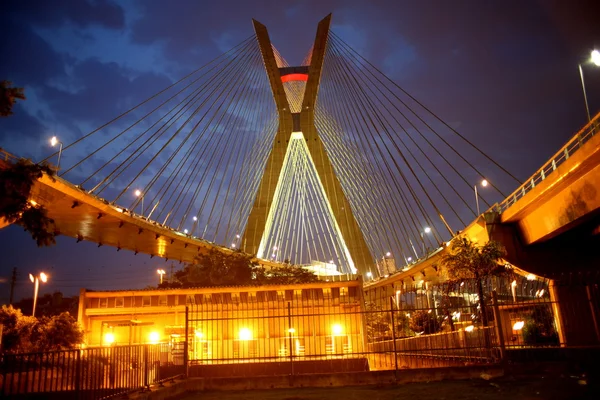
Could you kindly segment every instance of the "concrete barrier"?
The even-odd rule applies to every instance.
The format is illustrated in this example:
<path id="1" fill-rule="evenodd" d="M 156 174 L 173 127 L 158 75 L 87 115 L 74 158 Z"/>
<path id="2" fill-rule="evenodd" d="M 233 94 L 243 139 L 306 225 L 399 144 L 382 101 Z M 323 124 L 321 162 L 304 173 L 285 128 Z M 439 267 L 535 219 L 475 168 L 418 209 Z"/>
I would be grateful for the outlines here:
<path id="1" fill-rule="evenodd" d="M 187 393 L 201 392 L 206 390 L 219 391 L 262 390 L 268 389 L 302 388 L 354 386 L 371 385 L 393 385 L 420 382 L 427 382 L 445 380 L 476 379 L 481 378 L 488 379 L 501 376 L 505 373 L 501 366 L 466 366 L 464 367 L 440 368 L 431 368 L 391 371 L 351 372 L 347 373 L 325 374 L 288 375 L 241 378 L 189 378 L 182 381 L 167 384 L 161 388 L 155 388 L 151 391 L 130 396 L 130 399 L 149 400 L 165 400 L 177 398 Z"/>

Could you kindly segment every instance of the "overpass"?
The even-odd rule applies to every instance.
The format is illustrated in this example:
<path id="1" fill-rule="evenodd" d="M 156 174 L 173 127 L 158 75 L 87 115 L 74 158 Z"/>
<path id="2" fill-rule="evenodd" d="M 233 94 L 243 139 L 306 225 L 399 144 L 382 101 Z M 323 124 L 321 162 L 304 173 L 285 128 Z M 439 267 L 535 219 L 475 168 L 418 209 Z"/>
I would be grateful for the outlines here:
<path id="1" fill-rule="evenodd" d="M 574 136 L 538 170 L 509 196 L 480 215 L 457 236 L 465 236 L 478 243 L 495 240 L 503 244 L 507 251 L 506 260 L 520 271 L 545 276 L 595 270 L 600 264 L 600 256 L 591 249 L 600 247 L 600 133 L 600 112 Z M 442 281 L 447 277 L 445 271 L 439 266 L 441 258 L 446 252 L 449 241 L 443 246 L 417 262 L 387 277 L 374 281 L 365 280 L 367 290 L 393 288 L 398 285 Z"/>

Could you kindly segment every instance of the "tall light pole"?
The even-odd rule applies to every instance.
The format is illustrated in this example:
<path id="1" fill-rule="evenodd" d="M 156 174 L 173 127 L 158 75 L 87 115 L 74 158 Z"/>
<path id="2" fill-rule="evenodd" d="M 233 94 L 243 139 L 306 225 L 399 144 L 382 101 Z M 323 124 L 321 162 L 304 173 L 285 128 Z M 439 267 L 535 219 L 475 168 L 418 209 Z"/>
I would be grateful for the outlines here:
<path id="1" fill-rule="evenodd" d="M 588 122 L 591 121 L 591 118 L 589 109 L 587 96 L 585 87 L 584 76 L 581 62 L 578 66 L 581 80 L 582 88 L 584 99 L 588 121 Z M 591 51 L 591 56 L 590 60 L 594 65 L 599 66 L 600 66 L 600 51 L 596 50 Z"/>
<path id="2" fill-rule="evenodd" d="M 479 198 L 478 193 L 477 185 L 478 184 L 474 185 L 474 190 L 476 202 L 477 212 L 477 216 L 481 215 L 480 214 Z M 482 187 L 487 187 L 488 183 L 488 181 L 484 179 L 480 183 Z"/>
<path id="3" fill-rule="evenodd" d="M 144 196 L 143 192 L 138 189 L 138 190 L 135 191 L 135 196 L 137 197 L 141 197 L 141 213 L 143 216 L 144 210 Z"/>
<path id="4" fill-rule="evenodd" d="M 61 156 L 62 152 L 63 144 L 62 142 L 58 140 L 56 136 L 54 136 L 50 139 L 50 143 L 52 147 L 54 147 L 58 144 L 60 145 L 59 150 L 57 164 L 57 176 L 60 165 Z"/>
<path id="5" fill-rule="evenodd" d="M 30 274 L 29 273 L 29 277 L 32 283 L 34 283 L 34 290 L 33 305 L 32 316 L 35 316 L 35 313 L 37 300 L 39 289 L 39 284 L 40 280 L 45 283 L 48 279 L 48 276 L 43 272 L 42 272 L 37 276 Z"/>
<path id="6" fill-rule="evenodd" d="M 157 269 L 157 274 L 159 274 L 160 278 L 160 284 L 164 283 L 163 282 L 163 275 L 166 274 L 165 270 L 163 269 Z"/>
<path id="7" fill-rule="evenodd" d="M 427 234 L 431 232 L 431 228 L 427 226 L 428 227 L 425 227 L 423 232 L 420 232 L 422 241 L 423 251 L 423 255 L 425 255 L 425 247 L 424 234 Z"/>

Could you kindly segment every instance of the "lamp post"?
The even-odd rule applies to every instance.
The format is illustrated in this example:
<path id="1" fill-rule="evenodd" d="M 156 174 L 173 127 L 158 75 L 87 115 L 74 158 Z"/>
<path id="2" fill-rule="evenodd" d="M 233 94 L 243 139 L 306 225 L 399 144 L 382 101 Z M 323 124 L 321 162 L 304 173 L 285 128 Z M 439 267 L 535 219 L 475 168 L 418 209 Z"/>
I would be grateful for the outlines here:
<path id="1" fill-rule="evenodd" d="M 478 194 L 477 185 L 474 185 L 474 189 L 476 202 L 477 212 L 477 216 L 479 216 L 480 215 L 479 198 Z M 488 181 L 484 179 L 480 183 L 482 187 L 487 187 L 488 183 Z"/>
<path id="2" fill-rule="evenodd" d="M 34 290 L 33 305 L 32 316 L 35 316 L 35 313 L 37 300 L 39 289 L 39 284 L 40 280 L 45 283 L 48 279 L 48 276 L 43 272 L 42 272 L 37 276 L 30 274 L 29 273 L 29 277 L 32 283 L 34 283 Z"/>
<path id="3" fill-rule="evenodd" d="M 62 142 L 58 140 L 56 136 L 54 136 L 50 139 L 50 143 L 52 147 L 55 147 L 58 143 L 59 145 L 59 150 L 57 164 L 57 176 L 60 165 L 60 161 L 62 152 L 63 144 Z"/>
<path id="4" fill-rule="evenodd" d="M 163 282 L 163 275 L 166 274 L 165 270 L 163 269 L 157 269 L 157 274 L 159 274 L 160 278 L 160 284 L 164 283 Z"/>
<path id="5" fill-rule="evenodd" d="M 585 86 L 582 64 L 578 64 L 578 65 L 582 87 L 587 116 L 588 118 L 588 122 L 591 121 L 591 118 L 589 109 L 587 96 Z M 600 51 L 594 49 L 591 53 L 590 61 L 595 65 L 600 67 Z"/>
<path id="6" fill-rule="evenodd" d="M 137 197 L 141 197 L 141 213 L 143 216 L 144 210 L 144 196 L 143 192 L 138 189 L 138 190 L 135 191 L 135 196 Z"/>
<path id="7" fill-rule="evenodd" d="M 423 232 L 420 232 L 422 241 L 423 251 L 424 256 L 425 254 L 425 247 L 424 234 L 427 234 L 431 232 L 431 228 L 429 227 L 425 227 Z"/>

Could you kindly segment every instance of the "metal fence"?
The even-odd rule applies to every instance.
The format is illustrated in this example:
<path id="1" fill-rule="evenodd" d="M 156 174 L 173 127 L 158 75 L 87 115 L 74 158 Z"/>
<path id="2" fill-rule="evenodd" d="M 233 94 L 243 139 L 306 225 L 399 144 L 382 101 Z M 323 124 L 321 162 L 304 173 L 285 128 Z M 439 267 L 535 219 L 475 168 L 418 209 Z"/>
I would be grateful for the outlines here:
<path id="1" fill-rule="evenodd" d="M 248 376 L 384 370 L 497 363 L 527 354 L 530 359 L 541 349 L 557 349 L 566 347 L 568 331 L 588 331 L 593 337 L 587 345 L 600 345 L 600 336 L 595 316 L 598 311 L 598 286 L 579 286 L 567 285 L 562 287 L 578 293 L 589 289 L 597 304 L 586 303 L 564 295 L 561 304 L 552 293 L 558 293 L 552 281 L 533 276 L 511 274 L 482 280 L 480 286 L 476 280 L 464 280 L 435 285 L 422 282 L 412 284 L 347 293 L 323 289 L 293 290 L 271 294 L 258 292 L 254 298 L 227 298 L 214 295 L 210 302 L 190 306 L 187 313 L 187 350 L 190 376 Z M 478 300 L 481 292 L 484 300 Z"/>
<path id="2" fill-rule="evenodd" d="M 119 346 L 33 353 L 11 354 L 3 354 L 0 363 L 0 384 L 2 396 L 20 397 L 61 398 L 96 399 L 118 395 L 135 390 L 144 389 L 184 371 L 182 366 L 179 371 L 169 368 L 170 347 L 164 344 L 146 345 Z"/>

